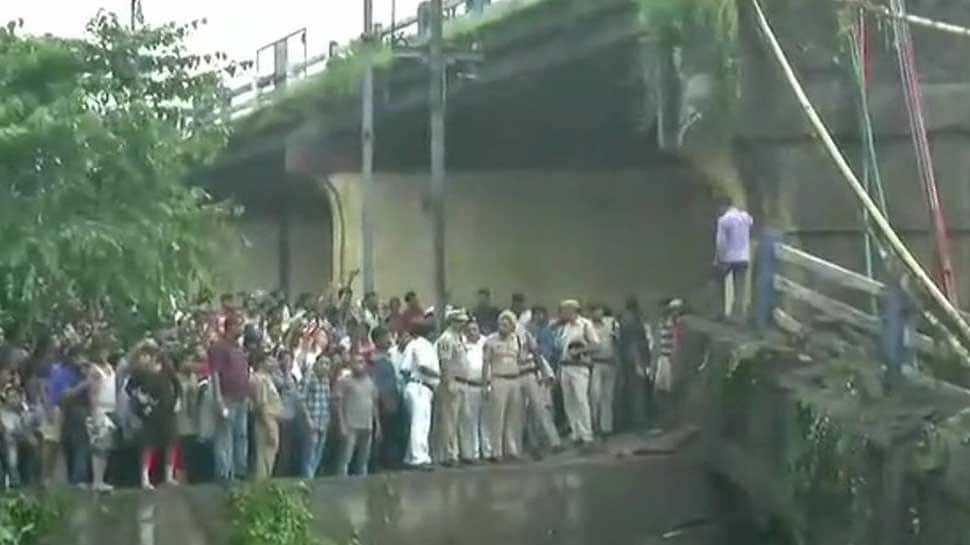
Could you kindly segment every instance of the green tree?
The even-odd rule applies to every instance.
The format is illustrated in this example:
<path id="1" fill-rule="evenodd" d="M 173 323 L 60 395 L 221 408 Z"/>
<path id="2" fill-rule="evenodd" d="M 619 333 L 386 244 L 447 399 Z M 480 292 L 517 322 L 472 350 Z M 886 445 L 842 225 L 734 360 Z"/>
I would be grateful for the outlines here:
<path id="1" fill-rule="evenodd" d="M 130 332 L 154 325 L 213 281 L 210 260 L 217 234 L 226 224 L 230 208 L 214 201 L 205 191 L 185 184 L 190 171 L 211 162 L 226 145 L 228 126 L 215 116 L 225 97 L 222 74 L 237 68 L 222 54 L 200 56 L 188 53 L 184 41 L 203 21 L 128 29 L 112 14 L 101 12 L 88 23 L 84 39 L 23 35 L 17 21 L 0 30 L 0 306 L 7 320 L 33 320 L 97 301 L 102 310 Z"/>

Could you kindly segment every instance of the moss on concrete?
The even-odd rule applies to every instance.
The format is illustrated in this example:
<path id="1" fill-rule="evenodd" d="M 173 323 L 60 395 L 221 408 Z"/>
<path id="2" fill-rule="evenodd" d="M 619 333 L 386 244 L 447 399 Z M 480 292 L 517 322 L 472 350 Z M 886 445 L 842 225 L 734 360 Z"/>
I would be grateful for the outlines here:
<path id="1" fill-rule="evenodd" d="M 356 94 L 369 64 L 376 69 L 386 68 L 393 63 L 392 49 L 386 45 L 370 45 L 359 42 L 347 49 L 337 57 L 330 59 L 325 70 L 304 80 L 295 82 L 269 98 L 269 102 L 238 121 L 235 128 L 237 133 L 243 136 L 268 130 L 299 119 L 312 111 L 313 104 L 323 101 L 349 97 Z"/>
<path id="2" fill-rule="evenodd" d="M 338 57 L 329 60 L 325 70 L 304 80 L 293 83 L 237 122 L 235 127 L 237 135 L 243 137 L 284 126 L 297 120 L 313 111 L 314 105 L 325 101 L 350 97 L 358 93 L 369 63 L 379 70 L 389 68 L 395 63 L 392 48 L 387 44 L 367 44 L 358 40 L 343 50 Z M 522 16 L 543 5 L 554 3 L 550 0 L 507 0 L 491 6 L 481 17 L 464 17 L 447 22 L 444 30 L 446 41 L 452 45 L 473 41 L 497 25 L 514 17 Z M 582 0 L 592 5 L 594 0 Z"/>
<path id="3" fill-rule="evenodd" d="M 357 41 L 342 52 L 339 57 L 331 60 L 324 71 L 305 80 L 293 83 L 285 89 L 270 97 L 254 111 L 236 122 L 235 127 L 238 139 L 293 123 L 314 110 L 314 104 L 355 95 L 359 90 L 368 62 L 380 69 L 389 69 L 394 63 L 392 50 L 387 44 L 369 45 Z M 462 47 L 478 42 L 486 42 L 492 37 L 504 34 L 512 25 L 527 30 L 550 20 L 544 15 L 547 9 L 566 9 L 574 16 L 580 16 L 603 6 L 596 0 L 573 0 L 567 3 L 554 0 L 503 0 L 488 7 L 482 15 L 477 17 L 462 17 L 447 22 L 444 29 L 445 40 L 450 46 Z M 629 0 L 630 4 L 638 7 L 639 23 L 645 34 L 665 35 L 672 31 L 683 32 L 690 28 L 705 28 L 714 31 L 721 43 L 731 44 L 736 30 L 736 17 L 731 0 Z"/>

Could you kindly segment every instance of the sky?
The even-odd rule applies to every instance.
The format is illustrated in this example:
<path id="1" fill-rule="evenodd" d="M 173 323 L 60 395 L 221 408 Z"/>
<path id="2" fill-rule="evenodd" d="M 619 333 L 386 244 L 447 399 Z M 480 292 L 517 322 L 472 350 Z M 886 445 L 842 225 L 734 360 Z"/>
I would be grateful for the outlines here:
<path id="1" fill-rule="evenodd" d="M 142 0 L 142 9 L 147 24 L 158 24 L 171 21 L 182 22 L 205 18 L 209 21 L 190 42 L 190 47 L 200 53 L 222 51 L 237 60 L 255 60 L 257 49 L 306 26 L 309 56 L 324 52 L 332 39 L 343 44 L 363 31 L 363 0 Z M 0 23 L 23 18 L 27 32 L 39 34 L 48 33 L 76 38 L 83 34 L 85 23 L 102 8 L 116 13 L 125 21 L 129 16 L 129 0 L 0 0 Z M 374 0 L 375 22 L 390 26 L 392 0 Z M 414 15 L 421 0 L 396 0 L 398 20 Z M 302 51 L 294 47 L 289 54 L 294 55 L 302 56 Z M 271 52 L 261 59 L 271 64 Z"/>

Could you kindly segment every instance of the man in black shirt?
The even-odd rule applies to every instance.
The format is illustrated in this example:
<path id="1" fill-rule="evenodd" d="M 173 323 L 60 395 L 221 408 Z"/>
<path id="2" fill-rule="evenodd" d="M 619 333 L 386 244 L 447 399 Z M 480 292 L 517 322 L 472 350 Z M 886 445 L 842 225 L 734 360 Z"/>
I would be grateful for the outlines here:
<path id="1" fill-rule="evenodd" d="M 486 336 L 496 332 L 498 327 L 498 323 L 499 309 L 492 304 L 491 293 L 486 287 L 478 291 L 478 299 L 477 304 L 473 312 L 475 320 L 479 325 L 482 332 Z"/>

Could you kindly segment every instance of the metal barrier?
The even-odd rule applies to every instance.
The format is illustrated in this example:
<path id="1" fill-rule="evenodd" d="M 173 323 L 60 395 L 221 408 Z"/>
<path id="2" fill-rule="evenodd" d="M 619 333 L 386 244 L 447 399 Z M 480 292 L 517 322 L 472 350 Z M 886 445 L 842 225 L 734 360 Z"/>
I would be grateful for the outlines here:
<path id="1" fill-rule="evenodd" d="M 327 51 L 314 55 L 303 62 L 295 63 L 277 71 L 273 74 L 255 77 L 251 82 L 234 88 L 229 91 L 227 99 L 227 110 L 230 118 L 236 118 L 246 115 L 264 104 L 267 98 L 290 81 L 311 77 L 324 71 L 329 60 L 349 52 L 352 44 L 340 45 L 331 41 Z M 375 35 L 378 40 L 396 45 L 402 43 L 410 45 L 420 45 L 426 38 L 421 35 L 425 26 L 422 22 L 422 12 L 427 12 L 427 2 L 423 2 L 414 16 L 398 21 L 393 21 L 390 28 L 383 28 L 379 25 L 375 25 Z M 490 2 L 483 0 L 446 0 L 443 4 L 446 19 L 480 14 Z M 417 31 L 408 36 L 401 34 L 413 28 Z"/>

